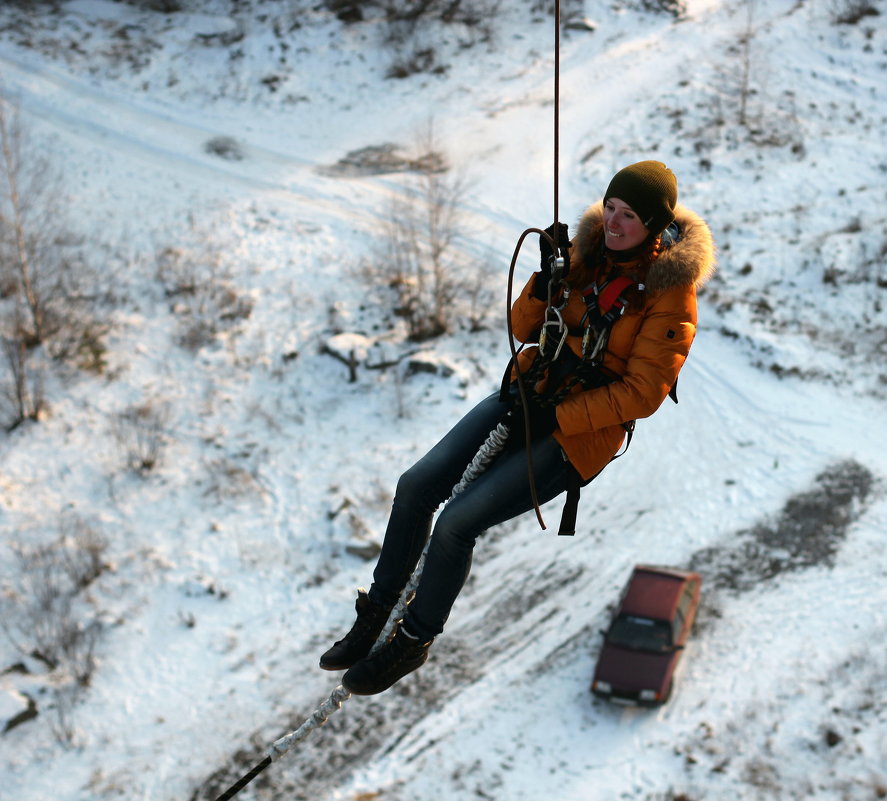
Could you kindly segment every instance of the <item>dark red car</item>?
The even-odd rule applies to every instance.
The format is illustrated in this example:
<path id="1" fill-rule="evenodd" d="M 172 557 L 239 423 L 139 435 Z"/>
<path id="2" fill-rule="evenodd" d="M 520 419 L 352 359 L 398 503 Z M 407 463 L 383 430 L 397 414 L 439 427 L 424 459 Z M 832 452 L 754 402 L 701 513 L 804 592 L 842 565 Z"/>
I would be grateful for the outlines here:
<path id="1" fill-rule="evenodd" d="M 670 698 L 675 670 L 692 627 L 700 601 L 701 579 L 698 573 L 671 568 L 646 565 L 636 565 L 622 595 L 609 627 L 604 633 L 604 642 L 595 669 L 591 690 L 597 696 L 618 702 L 650 706 L 662 704 Z"/>

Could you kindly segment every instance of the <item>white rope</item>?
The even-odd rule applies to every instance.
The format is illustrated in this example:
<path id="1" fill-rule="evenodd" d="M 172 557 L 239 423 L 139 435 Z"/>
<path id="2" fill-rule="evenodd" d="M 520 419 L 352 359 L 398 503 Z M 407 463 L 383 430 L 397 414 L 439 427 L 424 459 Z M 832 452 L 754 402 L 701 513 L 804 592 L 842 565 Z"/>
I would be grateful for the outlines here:
<path id="1" fill-rule="evenodd" d="M 486 469 L 493 457 L 503 449 L 507 441 L 510 429 L 501 421 L 490 434 L 477 453 L 465 470 L 461 479 L 452 492 L 451 499 L 460 493 Z"/>
<path id="2" fill-rule="evenodd" d="M 283 756 L 312 731 L 325 723 L 333 712 L 341 708 L 342 703 L 352 696 L 341 684 L 335 688 L 331 694 L 298 729 L 280 738 L 272 744 L 267 754 L 272 761 L 276 761 Z"/>
<path id="3" fill-rule="evenodd" d="M 351 697 L 351 693 L 340 684 L 330 695 L 299 728 L 275 741 L 266 755 L 276 762 L 312 731 L 325 723 L 333 712 L 341 708 L 342 704 Z M 509 428 L 501 421 L 489 435 L 465 470 L 460 480 L 453 489 L 450 500 L 460 493 L 485 470 L 496 454 L 502 450 L 508 438 Z M 371 654 L 386 643 L 397 622 L 402 619 L 408 602 L 418 585 L 424 565 L 429 543 L 426 543 L 416 567 L 385 627 L 371 650 Z"/>
<path id="4" fill-rule="evenodd" d="M 459 494 L 484 471 L 496 454 L 504 448 L 510 430 L 501 421 L 488 436 L 464 471 L 462 476 L 453 489 L 449 501 Z M 416 567 L 389 618 L 384 629 L 371 650 L 372 654 L 386 643 L 397 622 L 403 618 L 409 601 L 417 588 L 422 573 L 430 542 L 430 537 L 424 547 Z"/>

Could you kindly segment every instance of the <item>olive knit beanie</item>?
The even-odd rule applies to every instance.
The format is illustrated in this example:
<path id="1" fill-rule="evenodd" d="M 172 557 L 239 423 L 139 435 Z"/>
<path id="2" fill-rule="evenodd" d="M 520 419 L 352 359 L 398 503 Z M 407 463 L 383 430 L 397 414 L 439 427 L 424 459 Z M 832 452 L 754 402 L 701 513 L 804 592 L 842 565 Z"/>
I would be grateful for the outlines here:
<path id="1" fill-rule="evenodd" d="M 677 182 L 673 173 L 663 163 L 656 161 L 642 161 L 623 168 L 613 177 L 604 196 L 604 204 L 611 197 L 620 199 L 629 205 L 652 235 L 659 235 L 674 219 L 674 211 L 677 201 Z"/>

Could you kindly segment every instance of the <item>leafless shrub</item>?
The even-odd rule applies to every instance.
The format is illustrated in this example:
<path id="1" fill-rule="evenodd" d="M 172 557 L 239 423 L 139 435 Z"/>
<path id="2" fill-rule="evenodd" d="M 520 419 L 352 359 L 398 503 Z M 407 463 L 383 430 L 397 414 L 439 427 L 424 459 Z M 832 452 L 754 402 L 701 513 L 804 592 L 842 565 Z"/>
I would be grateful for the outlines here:
<path id="1" fill-rule="evenodd" d="M 497 295 L 489 280 L 485 270 L 480 268 L 483 262 L 477 261 L 473 268 L 469 269 L 460 282 L 466 302 L 464 318 L 468 325 L 468 330 L 475 333 L 486 329 Z M 504 305 L 501 310 L 504 314 Z"/>
<path id="2" fill-rule="evenodd" d="M 213 460 L 204 465 L 205 483 L 204 496 L 212 498 L 217 504 L 228 501 L 246 501 L 262 497 L 266 491 L 256 467 L 243 467 L 233 459 L 224 456 Z"/>
<path id="3" fill-rule="evenodd" d="M 10 545 L 16 565 L 9 582 L 4 586 L 2 626 L 9 639 L 19 651 L 44 663 L 50 670 L 58 671 L 82 686 L 88 685 L 95 666 L 94 653 L 101 627 L 93 612 L 86 611 L 84 604 L 78 602 L 79 594 L 97 579 L 107 567 L 104 556 L 108 544 L 97 531 L 80 518 L 61 522 L 62 534 L 49 544 L 36 546 Z"/>
<path id="4" fill-rule="evenodd" d="M 683 17 L 686 12 L 686 4 L 685 0 L 641 0 L 642 9 L 649 11 L 667 13 L 677 18 Z"/>
<path id="5" fill-rule="evenodd" d="M 333 165 L 320 168 L 323 174 L 342 176 L 354 176 L 387 174 L 403 172 L 444 172 L 449 168 L 443 155 L 435 150 L 422 151 L 416 156 L 404 152 L 397 143 L 384 143 L 379 145 L 370 145 L 350 151 Z"/>
<path id="6" fill-rule="evenodd" d="M 415 161 L 418 167 L 412 179 L 407 182 L 407 192 L 392 201 L 378 259 L 387 282 L 397 294 L 395 313 L 405 320 L 410 340 L 422 341 L 439 336 L 451 330 L 457 310 L 463 306 L 456 302 L 466 289 L 465 275 L 473 275 L 474 297 L 483 292 L 478 282 L 484 280 L 481 265 L 465 264 L 468 259 L 458 250 L 466 223 L 463 210 L 469 187 L 465 175 L 452 175 L 446 168 L 446 160 L 437 146 L 431 125 L 418 139 L 419 151 L 428 155 Z"/>
<path id="7" fill-rule="evenodd" d="M 867 17 L 872 16 L 879 16 L 880 12 L 873 2 L 866 0 L 834 0 L 831 4 L 831 14 L 834 24 L 845 25 L 852 25 L 857 24 Z"/>
<path id="8" fill-rule="evenodd" d="M 169 417 L 169 409 L 168 405 L 146 402 L 133 405 L 118 414 L 115 423 L 115 432 L 117 440 L 123 452 L 128 468 L 140 475 L 146 475 L 158 466 L 166 438 L 166 428 Z"/>
<path id="9" fill-rule="evenodd" d="M 392 62 L 387 74 L 389 78 L 405 78 L 416 73 L 442 74 L 446 72 L 447 66 L 441 63 L 435 45 L 440 39 L 438 26 L 442 24 L 459 30 L 460 46 L 471 47 L 480 42 L 491 41 L 502 0 L 375 0 L 373 4 L 380 9 L 385 23 L 384 41 L 392 50 Z"/>
<path id="10" fill-rule="evenodd" d="M 559 9 L 561 26 L 563 30 L 588 30 L 583 21 L 585 3 L 581 0 L 561 0 Z M 553 17 L 556 9 L 555 3 L 550 0 L 533 0 L 529 11 L 538 20 L 540 15 Z"/>
<path id="11" fill-rule="evenodd" d="M 192 222 L 187 242 L 179 246 L 162 248 L 157 255 L 157 276 L 176 316 L 180 322 L 180 343 L 189 350 L 196 350 L 212 341 L 218 333 L 249 317 L 254 304 L 251 298 L 240 293 L 229 267 L 225 264 L 222 243 L 212 235 L 201 230 Z"/>
<path id="12" fill-rule="evenodd" d="M 408 35 L 414 32 L 423 23 L 436 21 L 451 25 L 461 25 L 471 29 L 478 28 L 480 35 L 487 36 L 491 31 L 490 27 L 498 15 L 503 0 L 376 0 L 376 5 L 381 8 L 389 25 L 400 27 L 390 29 L 391 33 L 399 31 Z"/>
<path id="13" fill-rule="evenodd" d="M 208 153 L 229 161 L 240 161 L 244 159 L 243 149 L 238 141 L 232 137 L 226 136 L 215 136 L 207 141 L 204 145 L 204 150 Z"/>
<path id="14" fill-rule="evenodd" d="M 393 55 L 392 62 L 386 73 L 387 78 L 404 79 L 418 73 L 435 74 L 442 74 L 446 72 L 446 67 L 438 63 L 436 50 L 431 46 L 426 47 L 419 45 L 405 52 L 401 48 Z"/>
<path id="15" fill-rule="evenodd" d="M 79 369 L 96 374 L 103 374 L 107 367 L 107 357 L 108 349 L 105 343 L 105 337 L 109 330 L 108 324 L 92 319 L 84 318 L 78 326 L 68 329 L 65 336 L 59 337 L 53 348 L 54 354 L 74 363 Z"/>
<path id="16" fill-rule="evenodd" d="M 43 152 L 33 145 L 7 101 L 0 96 L 0 297 L 11 299 L 24 312 L 15 320 L 28 346 L 45 343 L 64 326 L 70 311 L 69 305 L 83 289 L 81 280 L 86 270 L 78 252 L 79 242 L 67 226 L 61 202 L 60 176 L 55 166 Z"/>

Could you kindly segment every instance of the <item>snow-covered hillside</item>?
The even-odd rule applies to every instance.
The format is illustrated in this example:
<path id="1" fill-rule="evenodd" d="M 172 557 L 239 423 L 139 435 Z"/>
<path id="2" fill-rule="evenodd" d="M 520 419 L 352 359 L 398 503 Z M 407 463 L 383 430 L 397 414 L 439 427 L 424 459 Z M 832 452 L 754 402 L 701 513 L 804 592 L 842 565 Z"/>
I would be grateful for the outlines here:
<path id="1" fill-rule="evenodd" d="M 2 361 L 0 603 L 0 800 L 213 799 L 327 697 L 339 678 L 316 668 L 319 654 L 351 624 L 355 587 L 368 584 L 398 474 L 498 383 L 508 357 L 504 310 L 509 259 L 522 231 L 552 222 L 554 21 L 534 0 L 503 2 L 493 25 L 425 24 L 398 46 L 378 11 L 348 24 L 328 9 L 350 4 L 208 0 L 168 14 L 107 0 L 0 6 L 0 93 L 6 129 L 21 128 L 25 166 L 45 157 L 43 202 L 51 203 L 53 240 L 79 289 L 77 348 L 35 350 L 26 384 L 43 401 L 39 419 L 9 425 L 12 357 Z M 680 400 L 640 423 L 630 451 L 584 491 L 576 537 L 556 537 L 560 503 L 544 508 L 545 532 L 532 515 L 487 533 L 476 549 L 473 573 L 426 665 L 380 697 L 352 699 L 292 754 L 266 771 L 237 798 L 557 801 L 861 800 L 887 797 L 886 590 L 887 232 L 887 10 L 882 2 L 688 0 L 678 16 L 644 0 L 573 0 L 561 49 L 559 217 L 573 224 L 618 168 L 646 157 L 664 160 L 679 176 L 681 201 L 707 218 L 719 247 L 719 273 L 700 298 L 700 330 L 680 382 Z M 653 712 L 610 706 L 588 692 L 601 628 L 634 562 L 693 566 L 704 574 L 702 611 L 672 701 Z M 450 333 L 418 343 L 409 339 L 384 267 L 393 207 L 422 201 L 412 170 L 431 124 L 435 147 L 464 179 L 454 256 L 465 289 L 450 306 Z M 517 262 L 520 286 L 536 265 L 534 240 Z M 426 68 L 399 79 L 386 76 L 409 63 Z M 0 297 L 5 338 L 13 298 Z"/>

